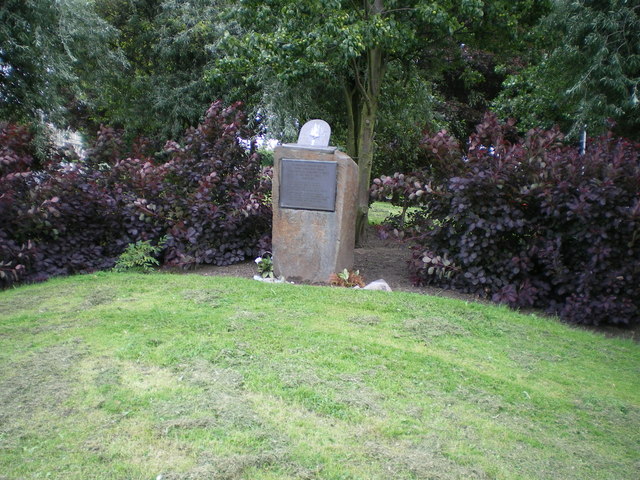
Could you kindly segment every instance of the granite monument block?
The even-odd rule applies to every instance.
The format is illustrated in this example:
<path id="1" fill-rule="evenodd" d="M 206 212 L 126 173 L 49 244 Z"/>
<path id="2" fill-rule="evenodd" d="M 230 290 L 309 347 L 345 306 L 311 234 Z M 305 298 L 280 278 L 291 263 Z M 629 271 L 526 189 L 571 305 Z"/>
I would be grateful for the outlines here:
<path id="1" fill-rule="evenodd" d="M 314 120 L 303 125 L 297 144 L 286 144 L 276 148 L 274 154 L 272 249 L 275 275 L 284 276 L 287 280 L 317 283 L 326 283 L 332 273 L 352 268 L 354 255 L 358 167 L 350 157 L 336 148 L 329 146 L 330 126 L 321 120 Z"/>

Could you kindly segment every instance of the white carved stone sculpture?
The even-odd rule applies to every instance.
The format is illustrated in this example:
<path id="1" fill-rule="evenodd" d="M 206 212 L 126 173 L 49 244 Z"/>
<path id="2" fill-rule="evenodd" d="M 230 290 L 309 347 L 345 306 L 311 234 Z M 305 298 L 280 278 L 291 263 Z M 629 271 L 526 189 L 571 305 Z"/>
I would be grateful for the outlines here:
<path id="1" fill-rule="evenodd" d="M 304 124 L 299 134 L 297 144 L 305 146 L 324 147 L 328 147 L 331 133 L 331 129 L 328 123 L 319 119 L 315 119 Z"/>

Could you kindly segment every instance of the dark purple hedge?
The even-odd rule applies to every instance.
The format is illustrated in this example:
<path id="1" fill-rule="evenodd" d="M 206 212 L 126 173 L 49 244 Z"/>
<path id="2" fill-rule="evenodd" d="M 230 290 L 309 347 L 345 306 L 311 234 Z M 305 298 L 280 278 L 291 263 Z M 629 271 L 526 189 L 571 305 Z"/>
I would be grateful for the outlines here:
<path id="1" fill-rule="evenodd" d="M 413 195 L 424 208 L 419 227 L 424 233 L 419 239 L 410 267 L 415 283 L 448 286 L 516 307 L 536 307 L 559 313 L 566 320 L 578 323 L 627 325 L 637 322 L 640 314 L 640 145 L 607 136 L 590 140 L 585 155 L 581 156 L 577 147 L 566 146 L 559 131 L 531 130 L 523 140 L 514 134 L 513 123 L 501 124 L 494 116 L 488 115 L 472 137 L 462 155 L 464 167 L 457 174 L 442 182 L 437 182 L 427 173 L 413 175 L 410 191 L 393 181 L 373 183 L 372 194 L 378 198 L 394 188 L 402 188 L 405 195 Z M 436 144 L 447 144 L 440 138 Z M 434 154 L 442 155 L 436 147 Z"/>
<path id="2" fill-rule="evenodd" d="M 261 170 L 258 156 L 251 146 L 248 150 L 240 141 L 251 136 L 239 103 L 226 108 L 218 101 L 208 109 L 202 124 L 186 131 L 183 146 L 173 141 L 167 143 L 161 156 L 166 160 L 160 163 L 147 154 L 144 142 L 137 142 L 128 153 L 120 133 L 108 127 L 101 127 L 96 141 L 83 162 L 67 162 L 56 159 L 32 172 L 33 156 L 29 149 L 31 138 L 26 128 L 0 124 L 0 286 L 4 288 L 17 282 L 42 280 L 51 276 L 110 268 L 128 244 L 141 240 L 157 242 L 167 234 L 167 246 L 163 254 L 164 264 L 186 267 L 198 264 L 228 264 L 251 258 L 269 248 L 271 213 L 269 198 L 271 183 L 269 172 Z"/>

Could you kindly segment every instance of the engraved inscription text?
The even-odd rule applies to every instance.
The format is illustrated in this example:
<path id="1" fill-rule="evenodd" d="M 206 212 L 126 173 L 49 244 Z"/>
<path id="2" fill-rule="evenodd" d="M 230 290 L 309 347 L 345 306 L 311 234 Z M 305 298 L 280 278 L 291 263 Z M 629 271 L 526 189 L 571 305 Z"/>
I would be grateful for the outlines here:
<path id="1" fill-rule="evenodd" d="M 336 182 L 337 178 L 337 161 L 315 161 L 288 159 L 282 158 L 280 165 L 280 194 L 279 207 L 288 208 L 310 210 L 335 211 Z"/>

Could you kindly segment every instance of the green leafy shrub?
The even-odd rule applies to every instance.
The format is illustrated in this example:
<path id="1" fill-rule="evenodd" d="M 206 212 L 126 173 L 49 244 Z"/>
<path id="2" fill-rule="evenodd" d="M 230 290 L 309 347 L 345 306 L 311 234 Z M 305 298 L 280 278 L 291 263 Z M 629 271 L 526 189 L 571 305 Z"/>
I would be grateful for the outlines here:
<path id="1" fill-rule="evenodd" d="M 160 244 L 153 246 L 151 241 L 141 241 L 128 245 L 124 252 L 118 258 L 113 270 L 120 272 L 127 271 L 134 271 L 146 273 L 150 272 L 156 267 L 160 265 L 158 258 L 164 247 L 166 242 L 166 237 L 160 240 Z"/>
<path id="2" fill-rule="evenodd" d="M 257 257 L 254 261 L 257 265 L 259 275 L 263 278 L 274 278 L 275 276 L 273 266 L 273 262 L 271 254 L 267 252 L 261 256 Z"/>
<path id="3" fill-rule="evenodd" d="M 361 288 L 365 286 L 365 283 L 363 278 L 360 274 L 358 270 L 354 271 L 351 271 L 347 269 L 343 269 L 343 271 L 336 273 L 330 275 L 329 281 L 330 285 L 340 287 L 352 288 L 357 286 Z"/>

